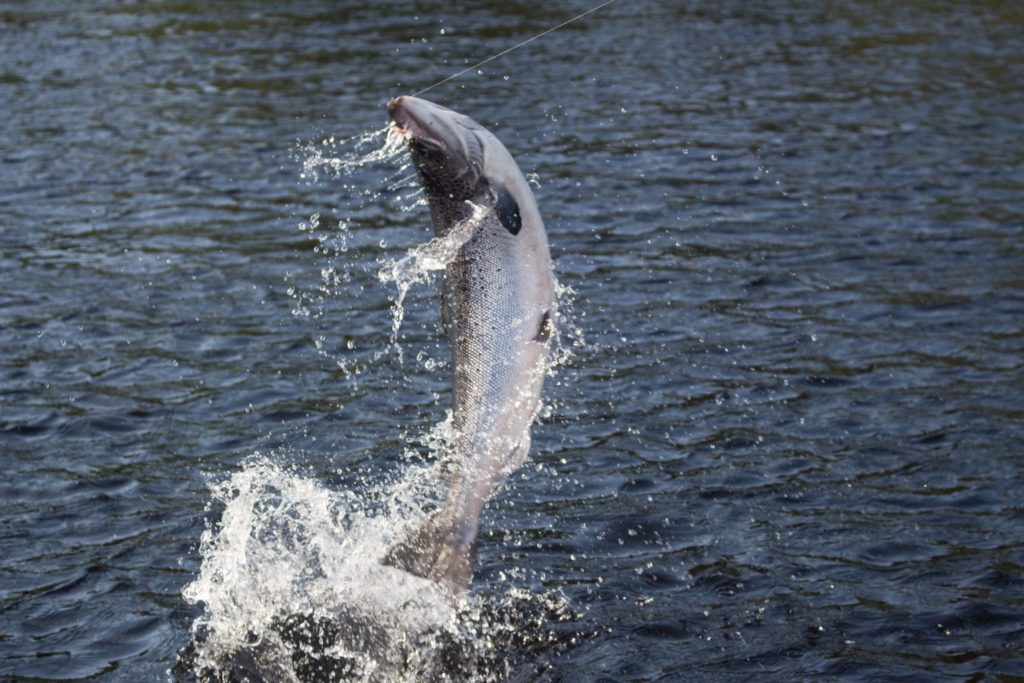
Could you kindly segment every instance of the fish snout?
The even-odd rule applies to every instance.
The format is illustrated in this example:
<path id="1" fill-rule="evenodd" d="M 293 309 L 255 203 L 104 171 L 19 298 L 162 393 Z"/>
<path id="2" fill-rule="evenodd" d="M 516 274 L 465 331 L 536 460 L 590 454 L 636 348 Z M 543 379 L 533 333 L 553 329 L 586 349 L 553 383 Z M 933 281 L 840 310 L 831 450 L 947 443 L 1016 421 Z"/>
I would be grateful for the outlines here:
<path id="1" fill-rule="evenodd" d="M 404 105 L 406 100 L 406 96 L 399 96 L 392 99 L 388 102 L 386 107 L 389 117 L 399 126 L 404 128 L 409 118 L 408 113 Z"/>
<path id="2" fill-rule="evenodd" d="M 386 108 L 390 118 L 399 131 L 405 135 L 408 143 L 418 145 L 426 150 L 443 151 L 447 148 L 448 144 L 446 137 L 449 132 L 435 114 L 436 105 L 412 96 L 398 96 L 389 101 Z"/>

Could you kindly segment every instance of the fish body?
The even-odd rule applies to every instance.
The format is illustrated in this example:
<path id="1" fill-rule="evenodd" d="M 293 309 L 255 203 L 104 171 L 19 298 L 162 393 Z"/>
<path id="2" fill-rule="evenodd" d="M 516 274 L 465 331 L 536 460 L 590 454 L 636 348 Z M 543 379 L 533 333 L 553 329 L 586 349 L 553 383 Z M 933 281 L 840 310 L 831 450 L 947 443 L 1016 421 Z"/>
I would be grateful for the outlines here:
<path id="1" fill-rule="evenodd" d="M 466 589 L 472 577 L 474 548 L 481 511 L 497 486 L 527 457 L 530 447 L 530 427 L 537 412 L 555 324 L 555 294 L 548 241 L 533 193 L 510 153 L 494 135 L 467 116 L 420 98 L 399 96 L 387 105 L 394 125 L 405 138 L 431 210 L 435 234 L 442 238 L 470 221 L 470 232 L 446 267 L 442 292 L 442 314 L 452 350 L 453 392 L 451 470 L 446 501 L 421 529 L 389 550 L 384 562 L 435 581 L 458 593 Z"/>

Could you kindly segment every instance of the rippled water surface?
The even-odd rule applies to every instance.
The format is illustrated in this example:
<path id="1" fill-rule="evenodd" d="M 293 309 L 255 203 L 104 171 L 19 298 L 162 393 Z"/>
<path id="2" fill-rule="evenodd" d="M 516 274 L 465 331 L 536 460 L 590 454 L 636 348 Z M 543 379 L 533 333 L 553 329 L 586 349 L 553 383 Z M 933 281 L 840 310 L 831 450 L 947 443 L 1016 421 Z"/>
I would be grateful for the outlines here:
<path id="1" fill-rule="evenodd" d="M 338 677 L 574 681 L 835 680 L 1024 681 L 1024 15 L 1014 3 L 716 3 L 622 0 L 427 94 L 493 129 L 535 180 L 559 279 L 567 288 L 566 361 L 546 387 L 546 414 L 534 430 L 532 458 L 491 502 L 484 516 L 469 617 L 444 613 L 455 629 L 422 644 L 410 635 L 388 666 L 368 674 L 359 658 L 430 612 L 396 609 L 371 556 L 409 514 L 391 497 L 424 475 L 432 434 L 450 404 L 447 350 L 438 322 L 436 280 L 411 287 L 393 346 L 393 286 L 377 272 L 429 237 L 429 218 L 399 157 L 340 172 L 329 163 L 354 150 L 340 139 L 382 129 L 387 98 L 415 91 L 587 9 L 588 3 L 447 3 L 55 2 L 0 3 L 0 599 L 0 680 L 145 681 L 205 677 L 322 680 Z M 243 645 L 203 674 L 201 653 L 211 625 Z M 350 615 L 345 605 L 372 598 L 380 610 Z"/>

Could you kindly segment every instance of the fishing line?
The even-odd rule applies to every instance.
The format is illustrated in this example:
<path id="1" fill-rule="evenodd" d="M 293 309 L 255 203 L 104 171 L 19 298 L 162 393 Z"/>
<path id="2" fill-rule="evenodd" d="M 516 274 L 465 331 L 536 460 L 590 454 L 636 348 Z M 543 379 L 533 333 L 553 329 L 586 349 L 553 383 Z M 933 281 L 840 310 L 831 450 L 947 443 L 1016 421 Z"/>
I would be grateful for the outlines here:
<path id="1" fill-rule="evenodd" d="M 611 4 L 617 0 L 606 0 L 606 1 L 578 15 L 540 33 L 531 37 L 524 41 L 460 71 L 413 94 L 413 96 L 417 96 L 434 88 L 450 81 L 489 62 L 513 51 L 531 42 L 563 27 L 582 18 L 587 15 Z"/>

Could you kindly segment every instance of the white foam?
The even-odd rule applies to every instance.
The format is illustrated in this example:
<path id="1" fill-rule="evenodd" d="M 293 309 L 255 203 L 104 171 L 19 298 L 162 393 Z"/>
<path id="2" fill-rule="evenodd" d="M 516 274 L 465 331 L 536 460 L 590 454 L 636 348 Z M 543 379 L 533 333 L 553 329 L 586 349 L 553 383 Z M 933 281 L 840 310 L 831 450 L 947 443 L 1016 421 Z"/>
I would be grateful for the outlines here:
<path id="1" fill-rule="evenodd" d="M 356 491 L 332 491 L 313 478 L 285 470 L 267 457 L 256 454 L 235 474 L 211 486 L 215 505 L 224 507 L 219 522 L 203 533 L 200 549 L 203 559 L 199 574 L 182 592 L 187 601 L 205 606 L 204 615 L 195 623 L 195 629 L 204 633 L 200 662 L 212 667 L 233 653 L 253 645 L 252 633 L 264 638 L 278 632 L 281 619 L 297 615 L 311 615 L 359 630 L 353 615 L 372 623 L 378 643 L 362 651 L 345 652 L 344 644 L 334 655 L 358 658 L 362 671 L 379 671 L 396 663 L 389 661 L 403 644 L 429 633 L 456 631 L 458 610 L 466 608 L 429 581 L 383 565 L 379 562 L 388 548 L 423 520 L 422 506 L 437 490 L 431 467 L 407 466 L 401 479 Z"/>

